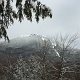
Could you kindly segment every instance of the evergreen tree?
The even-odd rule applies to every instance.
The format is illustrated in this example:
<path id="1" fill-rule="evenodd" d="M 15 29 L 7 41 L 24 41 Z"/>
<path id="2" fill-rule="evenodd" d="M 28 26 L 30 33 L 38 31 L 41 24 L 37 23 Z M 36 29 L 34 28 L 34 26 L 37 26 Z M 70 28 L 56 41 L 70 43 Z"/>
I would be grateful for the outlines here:
<path id="1" fill-rule="evenodd" d="M 27 80 L 29 73 L 29 68 L 30 66 L 26 63 L 25 59 L 24 61 L 21 55 L 20 54 L 19 59 L 17 59 L 16 63 L 10 65 L 7 70 L 7 77 L 6 75 L 7 80 Z"/>
<path id="2" fill-rule="evenodd" d="M 34 13 L 35 14 L 35 18 L 38 23 L 39 21 L 40 16 L 42 19 L 46 19 L 44 18 L 48 17 L 52 18 L 52 14 L 50 8 L 40 2 L 36 0 L 16 0 L 16 4 L 15 5 L 17 10 L 14 10 L 12 5 L 10 4 L 14 2 L 13 0 L 0 0 L 0 38 L 4 37 L 6 41 L 6 38 L 9 42 L 9 39 L 7 33 L 6 28 L 8 28 L 8 26 L 14 23 L 14 19 L 19 20 L 19 22 L 23 22 L 21 21 L 25 18 L 24 17 L 28 18 L 26 19 L 32 22 L 32 14 Z M 25 1 L 24 3 L 22 2 Z"/>

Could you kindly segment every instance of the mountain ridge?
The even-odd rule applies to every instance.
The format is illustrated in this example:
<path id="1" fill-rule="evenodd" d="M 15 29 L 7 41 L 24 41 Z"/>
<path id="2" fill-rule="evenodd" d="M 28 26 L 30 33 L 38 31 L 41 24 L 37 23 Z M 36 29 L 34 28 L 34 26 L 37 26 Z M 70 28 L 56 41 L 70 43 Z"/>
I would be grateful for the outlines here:
<path id="1" fill-rule="evenodd" d="M 57 50 L 58 47 L 54 44 L 56 43 L 54 43 L 49 39 L 45 36 L 33 34 L 30 35 L 26 36 L 28 35 L 18 37 L 13 39 L 12 38 L 8 44 L 8 42 L 4 42 L 0 43 L 0 57 L 1 59 L 5 57 L 3 56 L 6 56 L 6 53 L 12 55 L 14 57 L 15 56 L 16 57 L 20 55 L 20 54 L 24 56 L 25 57 L 27 57 L 34 54 L 38 54 L 39 56 L 43 55 L 44 49 L 47 53 L 47 55 L 49 59 L 53 59 L 57 61 L 61 60 L 60 59 L 60 55 L 58 51 Z M 75 56 L 78 60 L 80 56 L 79 53 L 80 50 L 77 51 L 76 49 L 76 52 L 72 52 L 73 54 L 68 55 L 70 56 L 66 55 L 68 57 L 66 58 L 71 58 L 73 61 L 75 58 Z M 46 47 L 46 51 L 45 49 Z M 75 53 L 77 54 L 74 54 Z"/>

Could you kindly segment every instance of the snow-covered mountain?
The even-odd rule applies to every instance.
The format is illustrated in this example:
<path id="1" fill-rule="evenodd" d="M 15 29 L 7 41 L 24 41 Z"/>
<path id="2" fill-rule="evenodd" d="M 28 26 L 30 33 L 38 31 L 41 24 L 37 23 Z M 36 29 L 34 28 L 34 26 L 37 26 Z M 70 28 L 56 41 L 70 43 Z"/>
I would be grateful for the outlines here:
<path id="1" fill-rule="evenodd" d="M 27 35 L 22 35 L 19 37 L 12 39 L 11 39 L 9 43 L 7 42 L 1 42 L 0 45 L 0 59 L 5 58 L 7 57 L 5 56 L 9 56 L 9 55 L 13 57 L 14 58 L 18 57 L 20 54 L 24 56 L 25 57 L 29 57 L 31 55 L 37 54 L 38 55 L 42 57 L 43 57 L 44 52 L 45 53 L 47 58 L 56 60 L 57 61 L 61 60 L 60 59 L 60 54 L 57 49 L 58 49 L 58 48 L 55 43 L 54 43 L 49 39 L 45 36 L 33 34 L 29 35 L 25 36 Z M 77 60 L 80 56 L 79 57 L 79 52 L 78 50 L 78 54 L 74 54 L 74 53 L 70 55 L 64 55 L 68 58 L 74 60 L 75 58 L 75 61 L 77 57 Z"/>
<path id="2" fill-rule="evenodd" d="M 22 36 L 12 39 L 11 39 L 9 43 L 7 42 L 1 42 L 0 45 L 0 58 L 5 58 L 3 57 L 7 54 L 14 55 L 15 57 L 20 55 L 20 54 L 26 57 L 33 54 L 37 54 L 41 56 L 43 55 L 44 51 L 44 49 L 47 54 L 45 54 L 49 57 L 53 58 L 53 56 L 59 57 L 59 55 L 57 51 L 55 50 L 54 49 L 55 44 L 54 46 L 53 43 L 49 40 L 51 39 L 49 39 L 45 36 L 44 36 L 33 34 L 30 35 L 26 36 L 24 35 L 20 35 Z"/>
<path id="3" fill-rule="evenodd" d="M 0 45 L 3 45 L 4 46 L 17 48 L 22 46 L 35 43 L 38 44 L 38 43 L 42 45 L 43 45 L 44 41 L 45 40 L 49 42 L 50 43 L 48 39 L 47 38 L 47 37 L 34 34 L 33 34 L 26 36 L 27 35 L 22 35 L 19 37 L 13 39 L 12 38 L 8 44 L 8 42 L 4 42 L 0 43 Z M 44 40 L 43 41 L 43 39 L 44 39 Z"/>

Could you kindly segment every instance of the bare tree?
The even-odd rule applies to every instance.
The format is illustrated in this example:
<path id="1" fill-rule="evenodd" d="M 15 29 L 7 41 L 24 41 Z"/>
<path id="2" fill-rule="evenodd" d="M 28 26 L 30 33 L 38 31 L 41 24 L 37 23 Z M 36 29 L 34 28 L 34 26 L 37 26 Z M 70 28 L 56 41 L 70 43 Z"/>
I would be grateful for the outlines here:
<path id="1" fill-rule="evenodd" d="M 51 59 L 50 61 L 48 55 L 50 55 L 51 54 L 50 49 L 53 48 L 55 52 L 56 48 L 55 50 L 53 46 L 55 46 L 51 44 L 53 43 L 49 40 L 51 39 L 44 39 L 46 38 L 42 37 L 43 42 L 42 53 L 43 54 L 42 59 L 42 67 L 43 65 L 42 74 L 42 80 L 53 80 L 54 79 L 55 80 L 55 76 L 50 72 L 53 72 L 58 69 L 55 67 L 53 62 L 51 62 Z M 56 50 L 56 52 L 57 52 L 57 51 Z"/>
<path id="2" fill-rule="evenodd" d="M 60 63 L 58 72 L 58 76 L 57 79 L 59 80 L 69 80 L 69 78 L 67 79 L 66 75 L 65 77 L 64 75 L 68 73 L 72 73 L 75 71 L 70 71 L 71 67 L 71 65 L 69 66 L 67 66 L 67 61 L 69 61 L 67 57 L 65 56 L 68 55 L 74 50 L 75 50 L 74 47 L 76 39 L 77 41 L 78 36 L 76 34 L 72 36 L 67 35 L 64 37 L 61 36 L 63 35 L 57 36 L 58 37 L 54 38 L 54 42 L 56 43 L 55 49 L 56 48 L 60 56 Z M 70 80 L 71 80 L 71 79 L 70 78 Z"/>

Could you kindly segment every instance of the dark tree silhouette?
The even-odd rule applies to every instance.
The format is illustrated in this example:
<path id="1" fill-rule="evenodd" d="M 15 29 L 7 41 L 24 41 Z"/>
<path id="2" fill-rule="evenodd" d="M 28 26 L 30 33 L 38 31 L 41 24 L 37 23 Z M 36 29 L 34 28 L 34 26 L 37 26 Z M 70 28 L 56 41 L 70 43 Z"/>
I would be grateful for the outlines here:
<path id="1" fill-rule="evenodd" d="M 46 19 L 44 18 L 48 17 L 52 18 L 52 14 L 50 8 L 40 2 L 36 0 L 16 0 L 16 4 L 15 5 L 17 10 L 14 10 L 12 5 L 10 4 L 14 2 L 13 0 L 0 0 L 0 38 L 4 37 L 6 41 L 7 39 L 9 42 L 9 40 L 6 29 L 8 28 L 8 26 L 14 23 L 14 19 L 19 20 L 19 22 L 23 22 L 22 21 L 24 18 L 25 17 L 28 19 L 26 20 L 32 21 L 32 15 L 34 12 L 35 16 L 36 22 L 40 22 L 39 21 L 40 16 L 42 19 Z M 22 2 L 25 1 L 24 3 Z"/>

